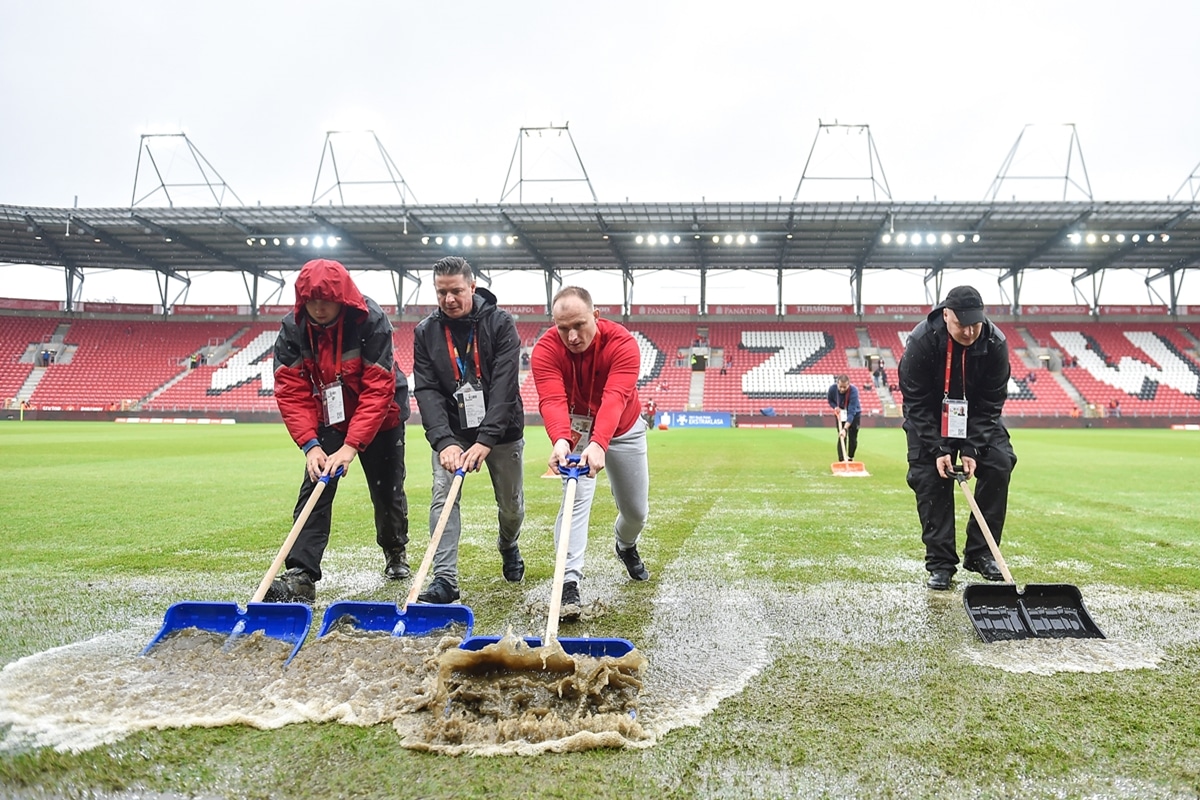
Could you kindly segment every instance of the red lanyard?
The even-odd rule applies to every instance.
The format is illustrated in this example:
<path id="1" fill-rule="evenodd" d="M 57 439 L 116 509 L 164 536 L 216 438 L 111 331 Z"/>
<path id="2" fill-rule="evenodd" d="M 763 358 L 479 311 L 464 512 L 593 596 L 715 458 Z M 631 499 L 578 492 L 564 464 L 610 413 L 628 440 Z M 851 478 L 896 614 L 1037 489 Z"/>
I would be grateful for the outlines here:
<path id="1" fill-rule="evenodd" d="M 592 358 L 592 367 L 590 380 L 586 386 L 582 383 L 582 377 L 579 368 L 588 351 L 581 354 L 578 362 L 571 360 L 573 371 L 573 377 L 569 407 L 571 413 L 576 413 L 578 398 L 576 394 L 577 389 L 586 403 L 586 415 L 591 416 L 591 390 L 595 383 L 599 360 L 598 345 L 599 331 L 596 335 L 589 350 L 593 351 Z M 568 358 L 571 355 L 568 350 Z"/>
<path id="2" fill-rule="evenodd" d="M 948 336 L 947 352 L 945 370 L 944 397 L 949 397 L 949 392 L 951 376 L 952 356 L 954 341 L 952 337 Z M 962 367 L 961 371 L 962 389 L 962 398 L 966 399 L 966 372 L 965 368 L 966 360 L 966 348 L 962 348 Z"/>
<path id="3" fill-rule="evenodd" d="M 448 326 L 443 326 L 447 342 L 448 352 L 450 353 L 456 381 L 462 381 L 464 372 L 462 362 Z M 475 377 L 481 380 L 481 371 L 478 345 L 472 346 L 475 339 L 476 329 L 473 324 L 466 347 L 468 354 L 474 354 Z"/>
<path id="4" fill-rule="evenodd" d="M 335 364 L 335 382 L 340 381 L 342 357 L 343 316 L 339 316 L 337 322 L 334 360 Z M 317 346 L 319 339 L 313 339 L 313 328 L 311 322 L 307 328 L 313 355 L 315 369 L 314 380 L 318 388 L 323 389 L 325 385 L 321 378 L 320 371 L 320 364 Z"/>

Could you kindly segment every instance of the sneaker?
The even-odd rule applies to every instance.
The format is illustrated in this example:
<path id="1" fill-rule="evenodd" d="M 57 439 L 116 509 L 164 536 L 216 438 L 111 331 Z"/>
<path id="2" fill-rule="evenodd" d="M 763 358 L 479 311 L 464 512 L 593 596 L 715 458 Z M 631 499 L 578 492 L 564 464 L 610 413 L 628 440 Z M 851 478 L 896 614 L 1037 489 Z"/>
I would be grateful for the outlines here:
<path id="1" fill-rule="evenodd" d="M 263 599 L 264 602 L 301 603 L 312 605 L 315 601 L 315 583 L 309 574 L 298 568 L 288 570 L 279 577 L 273 580 Z"/>
<path id="2" fill-rule="evenodd" d="M 506 581 L 514 583 L 522 581 L 525 570 L 525 565 L 520 553 L 518 545 L 514 544 L 511 548 L 499 550 L 502 557 L 502 567 L 503 575 Z"/>
<path id="3" fill-rule="evenodd" d="M 563 584 L 561 603 L 559 618 L 561 622 L 577 622 L 581 616 L 582 610 L 581 601 L 578 582 L 570 581 Z"/>
<path id="4" fill-rule="evenodd" d="M 411 574 L 411 570 L 406 557 L 406 552 L 404 548 L 390 550 L 385 552 L 385 556 L 386 562 L 384 572 L 385 577 L 392 580 L 396 580 L 408 578 Z"/>
<path id="5" fill-rule="evenodd" d="M 435 577 L 426 589 L 418 595 L 417 601 L 421 603 L 434 604 L 446 604 L 453 603 L 459 600 L 460 596 L 459 590 L 455 587 L 445 577 Z"/>
<path id="6" fill-rule="evenodd" d="M 625 550 L 621 550 L 619 542 L 615 546 L 615 551 L 618 558 L 622 561 L 626 568 L 631 579 L 638 581 L 644 581 L 649 579 L 650 575 L 643 562 L 638 552 L 636 544 Z"/>

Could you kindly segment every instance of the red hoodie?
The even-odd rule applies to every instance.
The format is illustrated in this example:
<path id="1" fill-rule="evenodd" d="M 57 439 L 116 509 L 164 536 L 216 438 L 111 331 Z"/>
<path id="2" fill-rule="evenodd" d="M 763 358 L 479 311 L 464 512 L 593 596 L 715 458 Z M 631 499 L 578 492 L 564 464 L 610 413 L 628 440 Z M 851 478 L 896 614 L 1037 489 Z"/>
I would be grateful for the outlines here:
<path id="1" fill-rule="evenodd" d="M 552 327 L 538 340 L 531 354 L 531 368 L 539 399 L 539 409 L 550 441 L 571 440 L 570 413 L 595 417 L 590 439 L 606 450 L 612 438 L 629 431 L 640 416 L 641 403 L 637 390 L 637 382 L 641 363 L 640 348 L 631 333 L 619 324 L 604 318 L 598 318 L 596 335 L 587 350 L 580 354 L 571 353 L 563 343 L 556 328 Z"/>
<path id="2" fill-rule="evenodd" d="M 275 348 L 275 398 L 290 434 L 300 447 L 316 438 L 323 414 L 318 387 L 342 381 L 346 420 L 333 426 L 346 434 L 345 442 L 362 452 L 380 431 L 394 428 L 401 422 L 401 410 L 395 399 L 396 387 L 393 357 L 392 326 L 380 307 L 360 292 L 343 265 L 333 260 L 318 259 L 305 263 L 295 283 L 295 310 L 284 319 Z M 313 298 L 340 303 L 343 307 L 338 319 L 324 327 L 309 320 L 304 305 Z M 340 340 L 340 360 L 336 351 Z"/>

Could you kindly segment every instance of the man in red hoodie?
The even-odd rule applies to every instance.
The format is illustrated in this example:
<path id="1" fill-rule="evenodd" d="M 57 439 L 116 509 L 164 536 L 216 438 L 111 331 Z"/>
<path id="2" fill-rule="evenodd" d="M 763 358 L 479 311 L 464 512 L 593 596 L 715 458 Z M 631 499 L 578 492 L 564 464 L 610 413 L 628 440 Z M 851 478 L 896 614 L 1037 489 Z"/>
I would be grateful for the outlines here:
<path id="1" fill-rule="evenodd" d="M 404 421 L 409 415 L 407 378 L 394 366 L 392 325 L 378 304 L 362 295 L 341 263 L 318 258 L 303 265 L 295 285 L 295 309 L 284 318 L 274 351 L 274 394 L 289 434 L 306 456 L 306 469 L 293 517 L 297 518 L 321 475 L 336 475 L 338 468 L 348 471 L 355 458 L 360 460 L 374 509 L 377 544 L 385 551 L 385 576 L 398 580 L 411 574 L 405 553 L 408 539 L 407 499 L 404 491 L 405 465 Z M 332 505 L 338 482 L 331 479 L 285 560 L 286 572 L 274 581 L 265 599 L 277 602 L 315 602 L 315 582 L 321 579 L 320 563 L 330 535 Z"/>
<path id="2" fill-rule="evenodd" d="M 648 516 L 649 479 L 645 422 L 637 389 L 641 361 L 639 344 L 623 326 L 599 316 L 586 289 L 566 286 L 553 298 L 552 309 L 554 328 L 545 332 L 532 349 L 531 366 L 539 399 L 539 409 L 554 450 L 549 460 L 551 467 L 566 466 L 572 452 L 580 457 L 580 465 L 588 468 L 587 477 L 577 482 L 562 599 L 562 621 L 574 621 L 581 614 L 579 584 L 582 578 L 590 512 L 595 490 L 595 477 L 607 466 L 611 489 L 618 512 L 614 528 L 616 554 L 633 580 L 646 581 L 650 576 L 638 552 L 637 543 Z M 555 542 L 561 534 L 562 510 L 555 524 Z"/>

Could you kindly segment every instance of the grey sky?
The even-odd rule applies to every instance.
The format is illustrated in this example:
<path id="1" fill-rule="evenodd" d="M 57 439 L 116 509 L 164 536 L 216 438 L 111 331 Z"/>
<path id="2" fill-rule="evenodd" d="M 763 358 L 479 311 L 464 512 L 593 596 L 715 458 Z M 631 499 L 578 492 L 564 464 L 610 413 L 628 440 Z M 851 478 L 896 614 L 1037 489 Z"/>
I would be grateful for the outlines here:
<path id="1" fill-rule="evenodd" d="M 299 2 L 92 2 L 7 3 L 0 35 L 0 88 L 6 124 L 0 127 L 0 204 L 48 206 L 128 206 L 142 133 L 184 132 L 246 204 L 307 204 L 312 197 L 327 131 L 373 129 L 421 203 L 498 201 L 520 128 L 567 123 L 600 201 L 761 200 L 793 197 L 820 120 L 869 126 L 894 200 L 982 200 L 1024 125 L 1035 124 L 1016 167 L 1038 174 L 1065 171 L 1069 141 L 1051 123 L 1074 123 L 1096 200 L 1164 199 L 1174 194 L 1200 161 L 1200 117 L 1186 87 L 1200 68 L 1194 41 L 1200 6 L 1182 2 L 825 2 L 509 2 L 505 3 Z M 60 297 L 62 280 L 54 271 L 4 268 L 0 295 Z M 84 298 L 113 295 L 138 302 L 153 281 L 89 275 Z M 1001 198 L 1057 199 L 1063 186 L 1004 186 Z M 1026 302 L 1070 301 L 1068 279 L 1059 275 L 1053 299 L 1026 282 Z M 835 148 L 817 147 L 813 169 L 846 170 Z M 809 185 L 801 199 L 847 199 Z M 846 300 L 843 280 L 815 301 Z M 227 301 L 243 299 L 240 282 L 232 289 L 214 288 Z M 189 301 L 215 303 L 197 281 Z M 910 300 L 921 300 L 920 278 L 908 276 Z M 740 302 L 772 302 L 770 281 L 764 295 L 740 298 Z M 579 184 L 555 199 L 581 200 Z M 368 160 L 357 166 L 378 178 L 378 165 Z M 1138 277 L 1138 295 L 1119 302 L 1147 302 Z"/>

